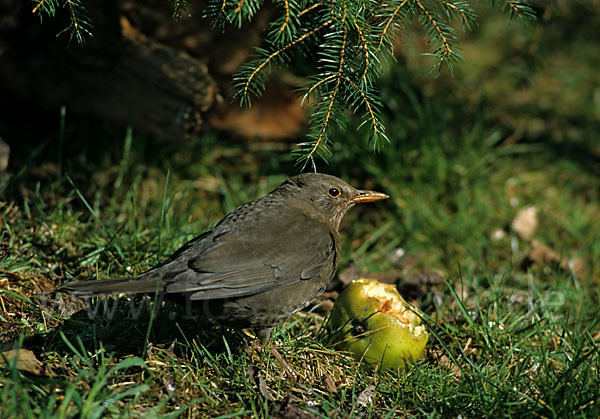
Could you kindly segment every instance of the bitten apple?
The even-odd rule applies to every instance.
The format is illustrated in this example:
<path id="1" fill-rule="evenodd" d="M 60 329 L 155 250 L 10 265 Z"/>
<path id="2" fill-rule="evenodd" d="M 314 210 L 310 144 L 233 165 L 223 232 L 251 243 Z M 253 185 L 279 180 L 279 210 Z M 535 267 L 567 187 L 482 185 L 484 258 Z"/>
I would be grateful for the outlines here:
<path id="1" fill-rule="evenodd" d="M 361 278 L 354 281 L 337 297 L 331 314 L 330 325 L 333 330 L 342 330 L 342 339 L 336 348 L 350 351 L 356 359 L 361 359 L 373 366 L 380 365 L 382 369 L 404 369 L 406 362 L 412 362 L 422 355 L 428 339 L 428 334 L 419 317 L 400 295 L 394 285 L 385 284 L 373 279 Z"/>

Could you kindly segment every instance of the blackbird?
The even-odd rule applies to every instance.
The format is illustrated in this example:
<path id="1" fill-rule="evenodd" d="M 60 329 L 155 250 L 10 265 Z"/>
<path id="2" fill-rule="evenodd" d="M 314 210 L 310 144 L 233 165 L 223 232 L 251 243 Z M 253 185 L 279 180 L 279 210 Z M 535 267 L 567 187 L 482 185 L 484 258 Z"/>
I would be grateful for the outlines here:
<path id="1" fill-rule="evenodd" d="M 338 229 L 345 212 L 355 204 L 387 199 L 387 195 L 379 192 L 358 190 L 334 176 L 315 173 L 306 173 L 289 178 L 269 194 L 241 206 L 222 219 L 213 229 L 191 240 L 162 263 L 134 277 L 73 282 L 66 283 L 61 289 L 77 296 L 86 297 L 110 294 L 130 294 L 164 292 L 166 296 L 179 295 L 203 306 L 206 315 L 224 326 L 240 329 L 252 328 L 263 343 L 268 343 L 273 328 L 313 301 L 324 291 L 334 275 L 340 259 L 340 240 Z"/>

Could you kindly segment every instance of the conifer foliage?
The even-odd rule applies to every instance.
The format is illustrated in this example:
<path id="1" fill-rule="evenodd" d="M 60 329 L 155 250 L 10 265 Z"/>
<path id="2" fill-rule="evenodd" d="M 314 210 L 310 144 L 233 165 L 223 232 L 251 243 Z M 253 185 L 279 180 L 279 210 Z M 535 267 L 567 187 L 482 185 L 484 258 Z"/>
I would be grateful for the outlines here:
<path id="1" fill-rule="evenodd" d="M 37 15 L 42 19 L 44 15 L 54 17 L 58 9 L 66 9 L 69 19 L 69 25 L 62 31 L 58 35 L 65 33 L 69 35 L 71 41 L 75 38 L 80 45 L 85 42 L 85 38 L 92 35 L 91 31 L 93 27 L 91 22 L 85 12 L 85 7 L 82 0 L 34 0 L 34 6 L 32 13 Z"/>
<path id="2" fill-rule="evenodd" d="M 477 18 L 470 1 L 463 0 L 274 0 L 272 17 L 262 45 L 256 48 L 254 57 L 239 69 L 234 78 L 236 93 L 242 104 L 250 106 L 252 98 L 262 96 L 272 68 L 289 66 L 293 58 L 299 54 L 309 57 L 309 61 L 314 62 L 313 70 L 304 89 L 303 104 L 310 104 L 310 130 L 306 139 L 295 152 L 299 163 L 315 166 L 315 159 L 326 160 L 331 153 L 331 139 L 328 134 L 332 124 L 339 124 L 343 129 L 349 111 L 362 117 L 362 124 L 370 133 L 371 144 L 377 149 L 387 139 L 380 115 L 380 102 L 374 85 L 394 55 L 394 48 L 404 27 L 415 20 L 419 23 L 430 47 L 429 55 L 435 58 L 434 71 L 439 72 L 444 66 L 451 72 L 455 63 L 460 59 L 457 34 L 453 24 L 459 21 L 464 31 L 475 23 Z M 253 18 L 263 5 L 263 0 L 209 0 L 206 14 L 218 27 L 229 24 L 239 27 Z M 84 36 L 89 34 L 91 25 L 82 12 L 81 0 L 34 0 L 35 9 L 52 15 L 57 7 L 64 7 L 71 11 L 70 35 L 82 43 Z M 489 0 L 490 4 L 508 11 L 512 18 L 531 18 L 535 14 L 524 0 Z M 177 19 L 187 14 L 188 3 L 184 0 L 175 0 L 173 17 Z"/>
<path id="3" fill-rule="evenodd" d="M 377 148 L 386 140 L 385 130 L 379 114 L 380 103 L 374 85 L 394 55 L 394 46 L 405 25 L 417 18 L 429 42 L 431 54 L 436 59 L 435 70 L 440 71 L 444 66 L 451 72 L 455 62 L 462 58 L 457 51 L 458 38 L 451 22 L 459 19 L 464 29 L 468 29 L 476 20 L 475 12 L 467 0 L 332 0 L 326 1 L 304 0 L 279 0 L 274 2 L 277 11 L 269 26 L 263 46 L 256 48 L 256 56 L 244 65 L 234 77 L 237 95 L 245 105 L 249 105 L 252 97 L 260 96 L 264 90 L 268 75 L 273 66 L 286 66 L 297 53 L 316 58 L 316 66 L 304 90 L 304 103 L 311 102 L 310 127 L 307 140 L 295 151 L 299 163 L 315 165 L 315 158 L 326 160 L 331 153 L 331 140 L 327 134 L 333 122 L 343 126 L 348 109 L 362 118 L 362 125 L 369 130 L 372 145 Z M 238 25 L 252 18 L 261 6 L 261 0 L 212 0 L 211 15 L 218 20 Z M 533 17 L 533 12 L 525 2 L 506 0 L 499 3 L 515 17 Z"/>

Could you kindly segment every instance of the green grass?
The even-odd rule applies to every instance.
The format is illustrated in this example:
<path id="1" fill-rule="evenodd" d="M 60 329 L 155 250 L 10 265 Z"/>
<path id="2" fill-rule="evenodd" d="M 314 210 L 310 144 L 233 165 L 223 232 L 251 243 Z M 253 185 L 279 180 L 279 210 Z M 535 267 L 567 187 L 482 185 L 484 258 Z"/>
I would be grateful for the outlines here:
<path id="1" fill-rule="evenodd" d="M 344 252 L 342 270 L 353 260 L 366 272 L 396 272 L 399 289 L 424 311 L 431 335 L 426 355 L 415 367 L 401 373 L 374 372 L 334 349 L 318 313 L 298 315 L 277 330 L 273 341 L 301 379 L 294 384 L 269 353 L 249 352 L 243 339 L 234 332 L 184 318 L 174 305 L 161 310 L 151 325 L 146 311 L 136 320 L 129 318 L 128 303 L 123 301 L 113 315 L 89 319 L 81 301 L 59 294 L 45 297 L 55 309 L 55 318 L 41 312 L 39 291 L 49 291 L 66 280 L 131 274 L 147 269 L 241 203 L 265 193 L 282 181 L 286 168 L 261 162 L 277 162 L 267 151 L 250 157 L 242 146 L 223 148 L 208 136 L 178 149 L 170 145 L 149 143 L 143 137 L 107 138 L 103 144 L 81 149 L 66 140 L 64 166 L 62 175 L 36 172 L 36 163 L 14 175 L 5 186 L 2 210 L 2 339 L 5 347 L 16 344 L 32 350 L 45 367 L 40 375 L 20 371 L 13 365 L 4 369 L 0 390 L 3 417 L 137 416 L 161 414 L 203 416 L 268 416 L 298 408 L 321 417 L 422 415 L 427 416 L 597 416 L 600 410 L 598 284 L 600 247 L 594 227 L 600 220 L 599 181 L 573 159 L 561 157 L 540 145 L 501 145 L 498 133 L 477 123 L 454 130 L 446 129 L 445 112 L 425 100 L 417 100 L 414 115 L 408 114 L 421 136 L 412 143 L 400 138 L 379 155 L 365 155 L 359 144 L 338 150 L 330 169 L 353 183 L 387 191 L 392 199 L 382 204 L 354 209 L 343 222 Z M 534 236 L 564 258 L 580 257 L 585 267 L 578 277 L 556 265 L 536 265 L 527 258 L 532 245 L 509 229 L 517 210 L 530 204 L 539 208 L 539 225 Z M 444 281 L 405 283 L 403 277 L 443 275 Z M 374 385 L 373 403 L 365 405 L 358 403 L 361 392 Z M 399 119 L 390 123 L 399 132 L 409 124 Z M 260 390 L 258 373 L 269 390 Z M 393 259 L 398 249 L 405 249 L 401 259 Z M 491 238 L 496 229 L 504 232 L 501 238 Z M 328 387 L 325 380 L 335 383 L 336 391 Z"/>
<path id="2" fill-rule="evenodd" d="M 457 79 L 421 79 L 408 70 L 393 69 L 383 83 L 384 114 L 391 143 L 379 154 L 365 153 L 366 139 L 352 127 L 335 135 L 353 136 L 357 141 L 336 141 L 333 159 L 324 170 L 359 186 L 387 192 L 391 199 L 351 210 L 342 224 L 343 252 L 340 272 L 354 263 L 364 272 L 396 281 L 400 292 L 423 312 L 430 336 L 426 354 L 415 366 L 401 373 L 374 371 L 335 350 L 322 313 L 304 311 L 274 331 L 274 343 L 300 379 L 293 383 L 269 352 L 251 351 L 240 334 L 186 317 L 183 310 L 168 302 L 152 320 L 147 309 L 135 320 L 130 310 L 142 302 L 120 300 L 118 306 L 96 307 L 101 315 L 90 320 L 84 302 L 52 291 L 67 280 L 137 274 L 164 259 L 186 241 L 209 228 L 234 208 L 271 190 L 296 170 L 289 156 L 210 133 L 184 144 L 158 143 L 137 134 L 68 120 L 56 134 L 37 133 L 24 126 L 6 133 L 19 140 L 13 146 L 10 174 L 0 178 L 0 349 L 22 347 L 31 350 L 43 365 L 36 375 L 10 363 L 0 371 L 0 417 L 93 417 L 108 416 L 261 417 L 303 413 L 317 417 L 482 416 L 599 417 L 600 413 L 600 181 L 598 175 L 597 106 L 576 98 L 592 95 L 590 66 L 571 57 L 578 48 L 559 48 L 561 54 L 545 57 L 551 64 L 566 58 L 572 70 L 549 75 L 556 66 L 522 68 L 508 65 L 535 45 L 548 52 L 561 24 L 559 15 L 543 23 L 551 29 L 535 36 L 516 24 L 510 37 L 521 41 L 488 49 L 476 43 L 498 39 L 493 25 L 483 25 L 474 42 L 465 44 L 465 54 L 486 53 L 470 59 L 477 65 L 457 69 Z M 539 221 L 531 239 L 524 239 L 510 227 L 519 210 L 535 205 Z M 546 106 L 562 89 L 555 86 L 569 82 L 572 89 L 565 93 L 569 106 Z M 554 259 L 544 263 L 532 254 L 538 242 L 552 250 Z M 364 391 L 371 389 L 373 401 L 364 403 Z M 504 70 L 484 80 L 490 69 Z M 584 58 L 594 61 L 595 48 Z M 524 101 L 512 100 L 507 91 Z"/>

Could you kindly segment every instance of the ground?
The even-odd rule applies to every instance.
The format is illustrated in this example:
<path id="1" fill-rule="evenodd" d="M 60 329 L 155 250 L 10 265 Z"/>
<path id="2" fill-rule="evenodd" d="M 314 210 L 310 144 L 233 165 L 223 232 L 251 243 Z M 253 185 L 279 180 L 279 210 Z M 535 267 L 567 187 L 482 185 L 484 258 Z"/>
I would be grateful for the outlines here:
<path id="1" fill-rule="evenodd" d="M 389 201 L 352 209 L 342 223 L 343 255 L 338 277 L 321 305 L 311 306 L 275 330 L 273 343 L 299 378 L 293 381 L 271 353 L 248 345 L 250 337 L 195 319 L 168 302 L 151 318 L 152 301 L 111 300 L 88 308 L 81 300 L 53 291 L 68 280 L 136 274 L 164 259 L 187 240 L 209 228 L 232 209 L 269 191 L 298 170 L 280 145 L 238 140 L 211 131 L 185 144 L 158 142 L 127 130 L 69 117 L 47 121 L 46 127 L 65 125 L 65 129 L 50 133 L 3 124 L 5 139 L 12 138 L 11 165 L 1 179 L 0 342 L 5 357 L 0 384 L 0 417 L 183 415 L 189 417 L 304 417 L 485 416 L 598 417 L 600 413 L 600 237 L 599 115 L 590 63 L 597 62 L 597 49 L 575 60 L 576 48 L 542 55 L 543 64 L 523 60 L 525 70 L 508 59 L 551 44 L 559 34 L 551 19 L 548 32 L 514 27 L 510 45 L 486 50 L 494 25 L 490 22 L 464 44 L 467 62 L 454 77 L 427 78 L 410 60 L 391 70 L 381 85 L 390 144 L 378 153 L 366 152 L 367 142 L 353 127 L 339 133 L 331 162 L 318 168 L 356 185 L 389 193 Z M 405 371 L 377 371 L 336 350 L 334 336 L 327 329 L 327 312 L 337 291 L 358 274 L 396 284 L 403 297 L 422 311 L 430 336 L 425 355 Z M 8 350 L 19 350 L 21 362 L 10 361 Z M 549 71 L 561 62 L 572 71 Z"/>

